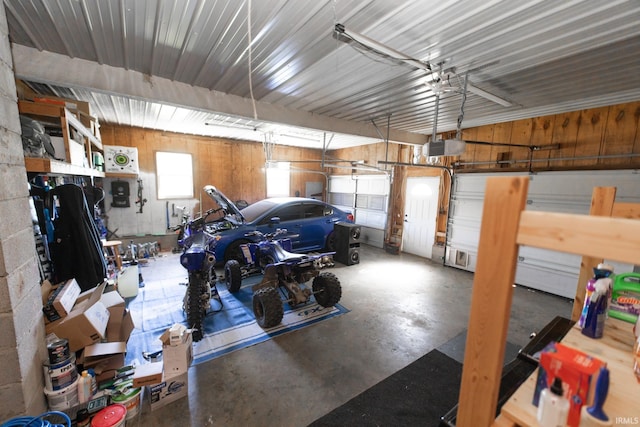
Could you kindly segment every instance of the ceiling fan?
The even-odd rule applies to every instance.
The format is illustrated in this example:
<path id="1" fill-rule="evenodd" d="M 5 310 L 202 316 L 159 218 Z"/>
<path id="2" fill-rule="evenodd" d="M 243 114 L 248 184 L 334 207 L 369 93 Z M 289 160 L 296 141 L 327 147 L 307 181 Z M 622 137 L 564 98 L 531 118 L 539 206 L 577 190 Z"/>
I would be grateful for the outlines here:
<path id="1" fill-rule="evenodd" d="M 425 70 L 430 78 L 426 82 L 427 86 L 441 91 L 460 91 L 462 88 L 457 88 L 449 82 L 451 77 L 459 77 L 452 69 L 446 70 L 442 70 L 441 65 L 438 71 L 428 62 L 413 58 L 408 55 L 361 34 L 347 29 L 343 24 L 336 23 L 334 30 L 339 40 L 348 42 L 353 41 L 373 52 L 390 59 L 396 60 L 418 69 Z M 509 107 L 513 104 L 506 100 L 477 87 L 471 84 L 467 83 L 466 90 L 505 107 Z"/>

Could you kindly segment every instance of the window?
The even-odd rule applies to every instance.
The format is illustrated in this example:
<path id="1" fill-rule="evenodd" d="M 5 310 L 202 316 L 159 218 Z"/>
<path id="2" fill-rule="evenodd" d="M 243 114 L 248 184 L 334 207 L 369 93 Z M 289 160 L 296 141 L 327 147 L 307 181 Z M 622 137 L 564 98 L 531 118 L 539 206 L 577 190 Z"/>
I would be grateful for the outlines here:
<path id="1" fill-rule="evenodd" d="M 267 164 L 266 175 L 267 193 L 267 197 L 286 197 L 290 195 L 290 162 L 274 162 Z"/>
<path id="2" fill-rule="evenodd" d="M 331 209 L 327 209 L 324 205 L 316 204 L 303 204 L 303 218 L 316 218 L 326 216 L 332 214 Z"/>
<path id="3" fill-rule="evenodd" d="M 260 222 L 260 226 L 261 225 L 269 224 L 271 218 L 276 217 L 280 218 L 280 222 L 297 220 L 301 218 L 302 209 L 302 205 L 298 204 L 281 207 L 276 210 L 273 214 L 266 217 Z"/>
<path id="4" fill-rule="evenodd" d="M 158 199 L 194 198 L 193 181 L 192 155 L 185 153 L 156 152 L 156 163 L 157 185 Z"/>

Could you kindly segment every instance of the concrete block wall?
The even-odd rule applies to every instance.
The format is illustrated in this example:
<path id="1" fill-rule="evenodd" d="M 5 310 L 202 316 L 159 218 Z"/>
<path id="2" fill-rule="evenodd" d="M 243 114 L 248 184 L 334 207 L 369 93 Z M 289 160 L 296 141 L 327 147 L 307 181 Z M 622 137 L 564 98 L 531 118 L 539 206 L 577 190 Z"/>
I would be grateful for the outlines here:
<path id="1" fill-rule="evenodd" d="M 40 282 L 29 205 L 27 175 L 24 166 L 16 91 L 5 11 L 4 7 L 0 7 L 0 219 L 0 307 L 0 359 L 3 365 L 0 371 L 0 423 L 19 415 L 38 415 L 46 410 L 46 401 L 43 391 L 44 382 L 42 364 L 46 359 L 45 337 L 40 292 Z"/>

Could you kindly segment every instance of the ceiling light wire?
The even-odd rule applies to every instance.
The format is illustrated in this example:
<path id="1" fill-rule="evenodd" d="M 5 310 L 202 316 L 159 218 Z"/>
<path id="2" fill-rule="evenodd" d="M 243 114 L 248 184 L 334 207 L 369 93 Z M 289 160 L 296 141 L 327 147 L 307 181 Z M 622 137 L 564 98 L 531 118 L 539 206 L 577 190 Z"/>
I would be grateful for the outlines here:
<path id="1" fill-rule="evenodd" d="M 457 120 L 456 135 L 456 139 L 461 140 L 462 138 L 462 133 L 461 129 L 462 123 L 464 116 L 464 106 L 466 101 L 468 81 L 468 70 L 465 74 L 462 93 L 462 101 L 460 107 L 460 112 Z"/>
<path id="2" fill-rule="evenodd" d="M 247 19 L 248 35 L 248 73 L 250 94 L 252 102 L 254 120 L 258 120 L 255 98 L 254 99 L 252 80 L 252 46 L 251 23 L 251 10 L 252 12 L 251 0 L 248 0 L 247 3 L 248 15 Z"/>

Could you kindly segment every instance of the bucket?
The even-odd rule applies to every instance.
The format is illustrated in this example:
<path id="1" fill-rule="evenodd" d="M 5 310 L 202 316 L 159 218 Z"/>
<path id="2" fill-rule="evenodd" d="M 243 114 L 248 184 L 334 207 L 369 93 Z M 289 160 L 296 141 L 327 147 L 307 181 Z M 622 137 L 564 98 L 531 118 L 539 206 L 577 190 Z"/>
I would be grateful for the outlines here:
<path id="1" fill-rule="evenodd" d="M 65 388 L 76 381 L 78 375 L 75 360 L 75 355 L 73 355 L 62 362 L 55 364 L 45 362 L 43 365 L 46 389 L 50 391 L 57 391 Z"/>
<path id="2" fill-rule="evenodd" d="M 141 388 L 134 388 L 132 385 L 134 380 L 128 380 L 116 389 L 116 393 L 112 397 L 112 402 L 124 405 L 126 407 L 127 413 L 126 420 L 129 420 L 135 417 L 139 412 L 141 397 Z"/>
<path id="3" fill-rule="evenodd" d="M 53 365 L 59 364 L 67 360 L 70 356 L 68 341 L 67 339 L 61 338 L 62 339 L 57 339 L 47 344 L 47 348 L 49 357 L 49 363 Z"/>
<path id="4" fill-rule="evenodd" d="M 125 406 L 121 404 L 112 404 L 102 409 L 94 415 L 91 421 L 91 427 L 125 427 L 126 421 L 127 411 Z"/>
<path id="5" fill-rule="evenodd" d="M 78 405 L 77 382 L 77 377 L 74 382 L 62 389 L 53 391 L 46 388 L 44 390 L 48 403 L 49 410 L 54 411 L 64 411 Z"/>

